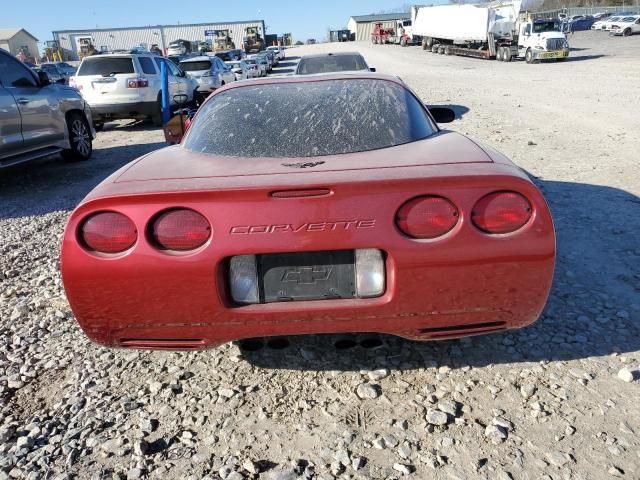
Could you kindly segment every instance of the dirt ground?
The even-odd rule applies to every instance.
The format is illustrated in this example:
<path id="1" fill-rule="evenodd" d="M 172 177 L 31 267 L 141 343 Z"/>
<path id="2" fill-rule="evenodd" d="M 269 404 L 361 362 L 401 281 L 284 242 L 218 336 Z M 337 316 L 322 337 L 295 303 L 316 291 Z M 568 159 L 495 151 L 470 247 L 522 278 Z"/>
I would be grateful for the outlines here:
<path id="1" fill-rule="evenodd" d="M 601 32 L 578 32 L 569 39 L 573 50 L 568 62 L 528 65 L 521 61 L 503 63 L 425 53 L 420 47 L 376 46 L 366 43 L 314 45 L 290 49 L 278 73 L 291 73 L 298 56 L 322 51 L 359 50 L 379 72 L 400 76 L 429 105 L 450 105 L 459 116 L 449 127 L 502 151 L 535 178 L 550 204 L 558 235 L 558 263 L 552 295 L 540 322 L 523 330 L 485 337 L 425 344 L 369 335 L 296 337 L 253 352 L 232 344 L 198 353 L 111 351 L 89 343 L 76 324 L 65 299 L 58 270 L 59 241 L 70 210 L 102 179 L 137 156 L 163 146 L 162 132 L 143 124 L 109 123 L 96 139 L 94 159 L 82 164 L 67 164 L 55 158 L 0 172 L 0 480 L 8 478 L 294 479 L 298 478 L 393 479 L 402 477 L 444 479 L 640 479 L 640 174 L 640 36 L 614 39 Z"/>

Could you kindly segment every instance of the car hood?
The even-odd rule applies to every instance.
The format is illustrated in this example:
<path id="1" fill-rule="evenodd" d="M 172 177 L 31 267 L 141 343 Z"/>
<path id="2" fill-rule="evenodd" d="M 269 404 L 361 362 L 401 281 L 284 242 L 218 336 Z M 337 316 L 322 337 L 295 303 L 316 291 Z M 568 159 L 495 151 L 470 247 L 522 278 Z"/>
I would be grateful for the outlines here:
<path id="1" fill-rule="evenodd" d="M 426 139 L 394 147 L 365 152 L 316 157 L 292 158 L 245 158 L 217 156 L 193 152 L 181 146 L 167 147 L 147 155 L 134 162 L 114 180 L 114 183 L 196 178 L 229 177 L 247 177 L 298 173 L 343 172 L 434 165 L 478 163 L 492 163 L 492 159 L 475 142 L 460 134 L 448 131 L 442 131 Z"/>

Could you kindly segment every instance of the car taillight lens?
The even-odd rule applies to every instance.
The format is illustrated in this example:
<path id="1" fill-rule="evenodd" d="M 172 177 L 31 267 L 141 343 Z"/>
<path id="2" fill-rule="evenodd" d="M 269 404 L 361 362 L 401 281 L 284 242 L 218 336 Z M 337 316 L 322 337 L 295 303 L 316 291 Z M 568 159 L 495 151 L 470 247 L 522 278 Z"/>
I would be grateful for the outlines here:
<path id="1" fill-rule="evenodd" d="M 429 239 L 436 238 L 445 234 L 454 228 L 458 221 L 459 217 L 459 213 L 456 207 L 448 200 L 442 197 L 436 196 L 425 196 L 412 199 L 403 205 L 398 211 L 396 215 L 396 223 L 399 229 L 406 234 L 411 237 L 419 239 Z"/>
<path id="2" fill-rule="evenodd" d="M 530 202 L 522 195 L 518 193 L 509 191 L 503 191 L 501 192 L 495 192 L 485 196 L 477 202 L 472 211 L 472 221 L 475 226 L 486 233 L 495 234 L 501 234 L 512 233 L 523 227 L 530 220 L 532 213 L 532 208 Z"/>
<path id="3" fill-rule="evenodd" d="M 83 223 L 80 229 L 80 235 L 83 242 L 89 249 L 97 252 L 111 254 L 120 253 L 126 251 L 134 245 L 137 239 L 137 230 L 134 224 L 129 218 L 122 214 L 114 212 L 102 212 L 91 216 Z"/>
<path id="4" fill-rule="evenodd" d="M 165 212 L 159 215 L 154 221 L 152 225 L 151 234 L 155 242 L 164 249 L 176 251 L 187 251 L 197 249 L 206 243 L 210 237 L 212 230 L 211 226 L 205 217 L 192 210 L 180 209 Z"/>
<path id="5" fill-rule="evenodd" d="M 149 86 L 149 81 L 145 78 L 131 78 L 127 79 L 127 87 L 130 88 L 144 88 Z"/>

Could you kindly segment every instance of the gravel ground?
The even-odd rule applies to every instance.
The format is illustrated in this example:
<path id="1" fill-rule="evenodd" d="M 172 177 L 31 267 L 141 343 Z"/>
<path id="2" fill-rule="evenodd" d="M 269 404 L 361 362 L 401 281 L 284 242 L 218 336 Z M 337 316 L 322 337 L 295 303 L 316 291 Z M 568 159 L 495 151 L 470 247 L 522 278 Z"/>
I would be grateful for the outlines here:
<path id="1" fill-rule="evenodd" d="M 461 117 L 450 126 L 500 149 L 532 174 L 548 198 L 556 222 L 559 254 L 554 290 L 542 319 L 531 328 L 487 337 L 422 344 L 389 337 L 359 335 L 282 338 L 259 350 L 234 344 L 199 353 L 111 351 L 89 343 L 77 326 L 65 298 L 58 269 L 58 246 L 69 212 L 93 186 L 117 168 L 145 152 L 162 147 L 162 133 L 140 124 L 109 124 L 96 140 L 94 159 L 84 164 L 66 164 L 54 158 L 0 173 L 0 478 L 255 479 L 335 478 L 534 479 L 640 479 L 640 198 L 640 175 L 636 174 L 640 136 L 640 37 L 612 38 L 594 31 L 575 34 L 571 60 L 561 64 L 501 63 L 424 53 L 420 48 L 359 44 L 320 45 L 289 50 L 289 56 L 328 50 L 360 50 L 379 71 L 401 75 L 428 104 L 453 105 Z M 290 60 L 281 67 L 284 74 L 296 63 Z"/>

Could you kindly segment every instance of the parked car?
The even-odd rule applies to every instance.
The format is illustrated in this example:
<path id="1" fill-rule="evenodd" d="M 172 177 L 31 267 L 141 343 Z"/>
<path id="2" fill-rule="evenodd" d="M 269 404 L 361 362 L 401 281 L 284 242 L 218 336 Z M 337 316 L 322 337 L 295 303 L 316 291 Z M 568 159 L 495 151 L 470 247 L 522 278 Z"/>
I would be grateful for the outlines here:
<path id="1" fill-rule="evenodd" d="M 589 30 L 595 21 L 594 17 L 588 15 L 586 16 L 578 15 L 580 16 L 574 16 L 568 21 L 569 30 L 573 32 L 576 31 Z"/>
<path id="2" fill-rule="evenodd" d="M 60 71 L 64 73 L 64 75 L 68 77 L 73 76 L 77 72 L 77 68 L 73 66 L 66 62 L 60 61 L 55 61 L 51 62 L 46 62 L 41 65 L 43 65 L 48 64 L 55 65 Z"/>
<path id="3" fill-rule="evenodd" d="M 92 127 L 92 118 L 90 108 L 76 90 L 63 85 L 50 84 L 48 75 L 43 71 L 38 74 L 4 51 L 0 49 L 0 168 L 9 166 L 58 153 L 68 160 L 88 160 L 92 153 L 92 142 L 95 137 L 95 132 Z"/>
<path id="4" fill-rule="evenodd" d="M 169 74 L 169 98 L 172 105 L 178 104 L 174 98 L 178 95 L 186 95 L 188 102 L 192 102 L 198 86 L 197 82 L 169 60 L 154 54 L 107 54 L 98 56 L 90 56 L 83 59 L 76 75 L 70 79 L 70 85 L 76 87 L 91 107 L 96 128 L 100 129 L 106 121 L 118 119 L 138 119 L 151 118 L 154 124 L 158 126 L 162 125 L 161 102 L 161 79 L 160 74 L 161 64 L 165 64 Z"/>
<path id="5" fill-rule="evenodd" d="M 180 144 L 144 155 L 98 185 L 71 214 L 63 234 L 60 265 L 67 298 L 79 324 L 92 340 L 110 347 L 154 349 L 201 349 L 240 339 L 270 336 L 366 331 L 393 334 L 416 340 L 448 339 L 524 327 L 536 321 L 547 302 L 553 278 L 556 249 L 553 221 L 544 197 L 527 175 L 501 154 L 458 133 L 440 129 L 437 122 L 451 122 L 456 116 L 450 108 L 429 108 L 400 78 L 368 73 L 306 77 L 276 77 L 232 84 L 213 93 L 200 109 Z"/>
<path id="6" fill-rule="evenodd" d="M 266 77 L 268 73 L 268 62 L 266 57 L 260 57 L 253 55 L 244 60 L 250 65 L 254 65 L 258 67 L 258 72 L 257 77 Z"/>
<path id="7" fill-rule="evenodd" d="M 215 56 L 226 62 L 226 61 L 239 60 L 243 59 L 247 56 L 245 51 L 241 49 L 230 49 L 225 51 L 215 52 Z"/>
<path id="8" fill-rule="evenodd" d="M 229 66 L 224 63 L 221 59 L 215 56 L 199 56 L 189 58 L 180 62 L 180 67 L 190 76 L 194 78 L 198 85 L 197 90 L 197 94 L 200 100 L 206 98 L 212 91 L 236 80 L 235 74 Z"/>
<path id="9" fill-rule="evenodd" d="M 612 22 L 610 33 L 612 35 L 617 35 L 628 36 L 632 35 L 636 33 L 640 33 L 640 15 L 631 16 L 625 17 L 616 22 Z"/>
<path id="10" fill-rule="evenodd" d="M 271 60 L 273 66 L 277 66 L 279 63 L 279 59 L 276 53 L 272 50 L 267 49 L 259 53 L 261 54 L 268 55 Z"/>
<path id="11" fill-rule="evenodd" d="M 593 16 L 596 21 L 598 21 L 602 20 L 611 16 L 613 14 L 610 12 L 599 12 L 593 15 Z"/>
<path id="12" fill-rule="evenodd" d="M 240 80 L 256 78 L 259 76 L 259 67 L 254 63 L 251 64 L 247 63 L 247 60 L 226 61 L 226 65 L 231 68 L 235 76 L 236 80 Z"/>
<path id="13" fill-rule="evenodd" d="M 37 69 L 45 72 L 49 76 L 51 83 L 68 83 L 69 75 L 67 75 L 60 69 L 55 65 L 50 63 L 43 63 L 39 65 L 38 64 Z"/>
<path id="14" fill-rule="evenodd" d="M 617 16 L 611 16 L 601 21 L 596 22 L 592 25 L 591 29 L 597 30 L 610 31 L 612 23 L 621 20 L 625 15 L 621 16 L 615 15 Z"/>
<path id="15" fill-rule="evenodd" d="M 279 46 L 271 46 L 267 48 L 268 51 L 272 51 L 275 54 L 278 61 L 283 60 L 285 59 L 286 55 L 285 50 L 283 47 Z"/>
<path id="16" fill-rule="evenodd" d="M 324 73 L 352 71 L 375 71 L 375 69 L 368 66 L 363 56 L 356 52 L 341 52 L 337 53 L 317 54 L 303 56 L 299 62 L 295 74 L 298 75 L 304 75 Z"/>
<path id="17" fill-rule="evenodd" d="M 254 58 L 258 59 L 262 59 L 265 64 L 265 66 L 267 73 L 270 73 L 273 69 L 273 65 L 271 57 L 270 57 L 262 52 L 251 56 Z"/>

